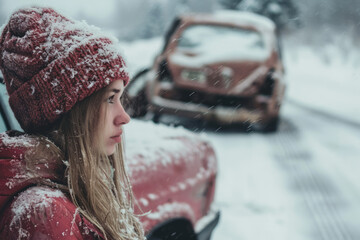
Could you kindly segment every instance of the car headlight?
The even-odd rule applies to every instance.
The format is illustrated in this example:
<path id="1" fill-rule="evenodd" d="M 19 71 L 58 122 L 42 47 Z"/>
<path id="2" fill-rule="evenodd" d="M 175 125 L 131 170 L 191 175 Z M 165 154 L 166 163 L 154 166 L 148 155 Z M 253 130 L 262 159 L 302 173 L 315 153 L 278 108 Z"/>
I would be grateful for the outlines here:
<path id="1" fill-rule="evenodd" d="M 181 75 L 182 79 L 195 82 L 201 83 L 205 83 L 206 81 L 206 77 L 205 73 L 201 71 L 189 70 L 182 70 Z"/>

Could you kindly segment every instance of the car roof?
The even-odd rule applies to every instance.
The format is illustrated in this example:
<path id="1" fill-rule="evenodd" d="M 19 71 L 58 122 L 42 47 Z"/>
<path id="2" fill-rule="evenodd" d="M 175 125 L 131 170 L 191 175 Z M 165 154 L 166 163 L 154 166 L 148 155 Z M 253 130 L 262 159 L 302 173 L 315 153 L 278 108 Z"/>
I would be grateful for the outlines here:
<path id="1" fill-rule="evenodd" d="M 186 14 L 179 16 L 179 17 L 183 23 L 192 24 L 222 24 L 231 25 L 248 28 L 253 28 L 262 31 L 271 32 L 275 30 L 275 25 L 273 21 L 265 17 L 258 14 L 243 11 L 225 10 L 219 10 L 212 13 L 195 13 Z"/>

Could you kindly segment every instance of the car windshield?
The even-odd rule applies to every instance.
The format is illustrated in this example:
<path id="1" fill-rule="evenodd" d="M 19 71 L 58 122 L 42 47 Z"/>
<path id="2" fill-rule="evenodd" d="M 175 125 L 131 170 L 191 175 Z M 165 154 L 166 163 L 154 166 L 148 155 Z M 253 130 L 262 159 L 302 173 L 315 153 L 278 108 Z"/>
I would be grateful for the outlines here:
<path id="1" fill-rule="evenodd" d="M 233 27 L 217 25 L 192 25 L 183 31 L 182 35 L 178 40 L 177 46 L 179 50 L 183 50 L 191 52 L 198 55 L 203 54 L 209 55 L 213 52 L 219 57 L 232 59 L 236 58 L 239 59 L 255 59 L 264 58 L 267 53 L 268 52 L 263 38 L 261 34 L 254 30 L 250 30 L 237 27 Z"/>

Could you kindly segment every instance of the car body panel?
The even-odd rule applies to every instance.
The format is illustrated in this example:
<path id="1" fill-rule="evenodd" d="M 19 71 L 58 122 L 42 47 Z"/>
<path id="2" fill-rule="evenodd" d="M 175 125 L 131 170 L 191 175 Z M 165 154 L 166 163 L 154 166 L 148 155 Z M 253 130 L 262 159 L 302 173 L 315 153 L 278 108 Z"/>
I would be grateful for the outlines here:
<path id="1" fill-rule="evenodd" d="M 163 126 L 158 126 L 154 123 L 135 120 L 126 127 L 127 163 L 134 192 L 139 203 L 139 208 L 144 212 L 151 212 L 141 218 L 147 230 L 168 219 L 182 217 L 189 219 L 194 226 L 203 217 L 210 211 L 210 206 L 214 199 L 215 183 L 217 171 L 216 158 L 214 151 L 209 143 L 197 135 L 181 129 L 176 130 Z M 142 137 L 141 141 L 139 141 L 137 132 L 146 132 L 147 136 Z M 155 138 L 158 142 L 153 142 Z"/>

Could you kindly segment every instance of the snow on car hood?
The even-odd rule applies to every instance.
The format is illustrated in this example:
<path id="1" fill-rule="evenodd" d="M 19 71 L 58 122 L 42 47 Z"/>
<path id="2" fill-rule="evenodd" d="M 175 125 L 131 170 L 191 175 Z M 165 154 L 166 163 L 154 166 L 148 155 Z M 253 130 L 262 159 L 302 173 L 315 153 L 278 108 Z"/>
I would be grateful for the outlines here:
<path id="1" fill-rule="evenodd" d="M 191 141 L 199 142 L 200 140 L 209 142 L 204 133 L 200 134 L 196 134 L 189 131 L 182 127 L 170 127 L 165 125 L 133 119 L 132 119 L 130 123 L 125 126 L 125 149 L 127 160 L 133 161 L 135 155 L 141 155 L 147 159 L 146 163 L 151 164 L 159 159 L 159 156 L 162 156 L 161 161 L 165 165 L 171 162 L 171 159 L 168 154 L 169 152 L 176 153 L 186 153 L 188 149 L 183 149 L 185 145 L 178 139 L 186 138 Z"/>

